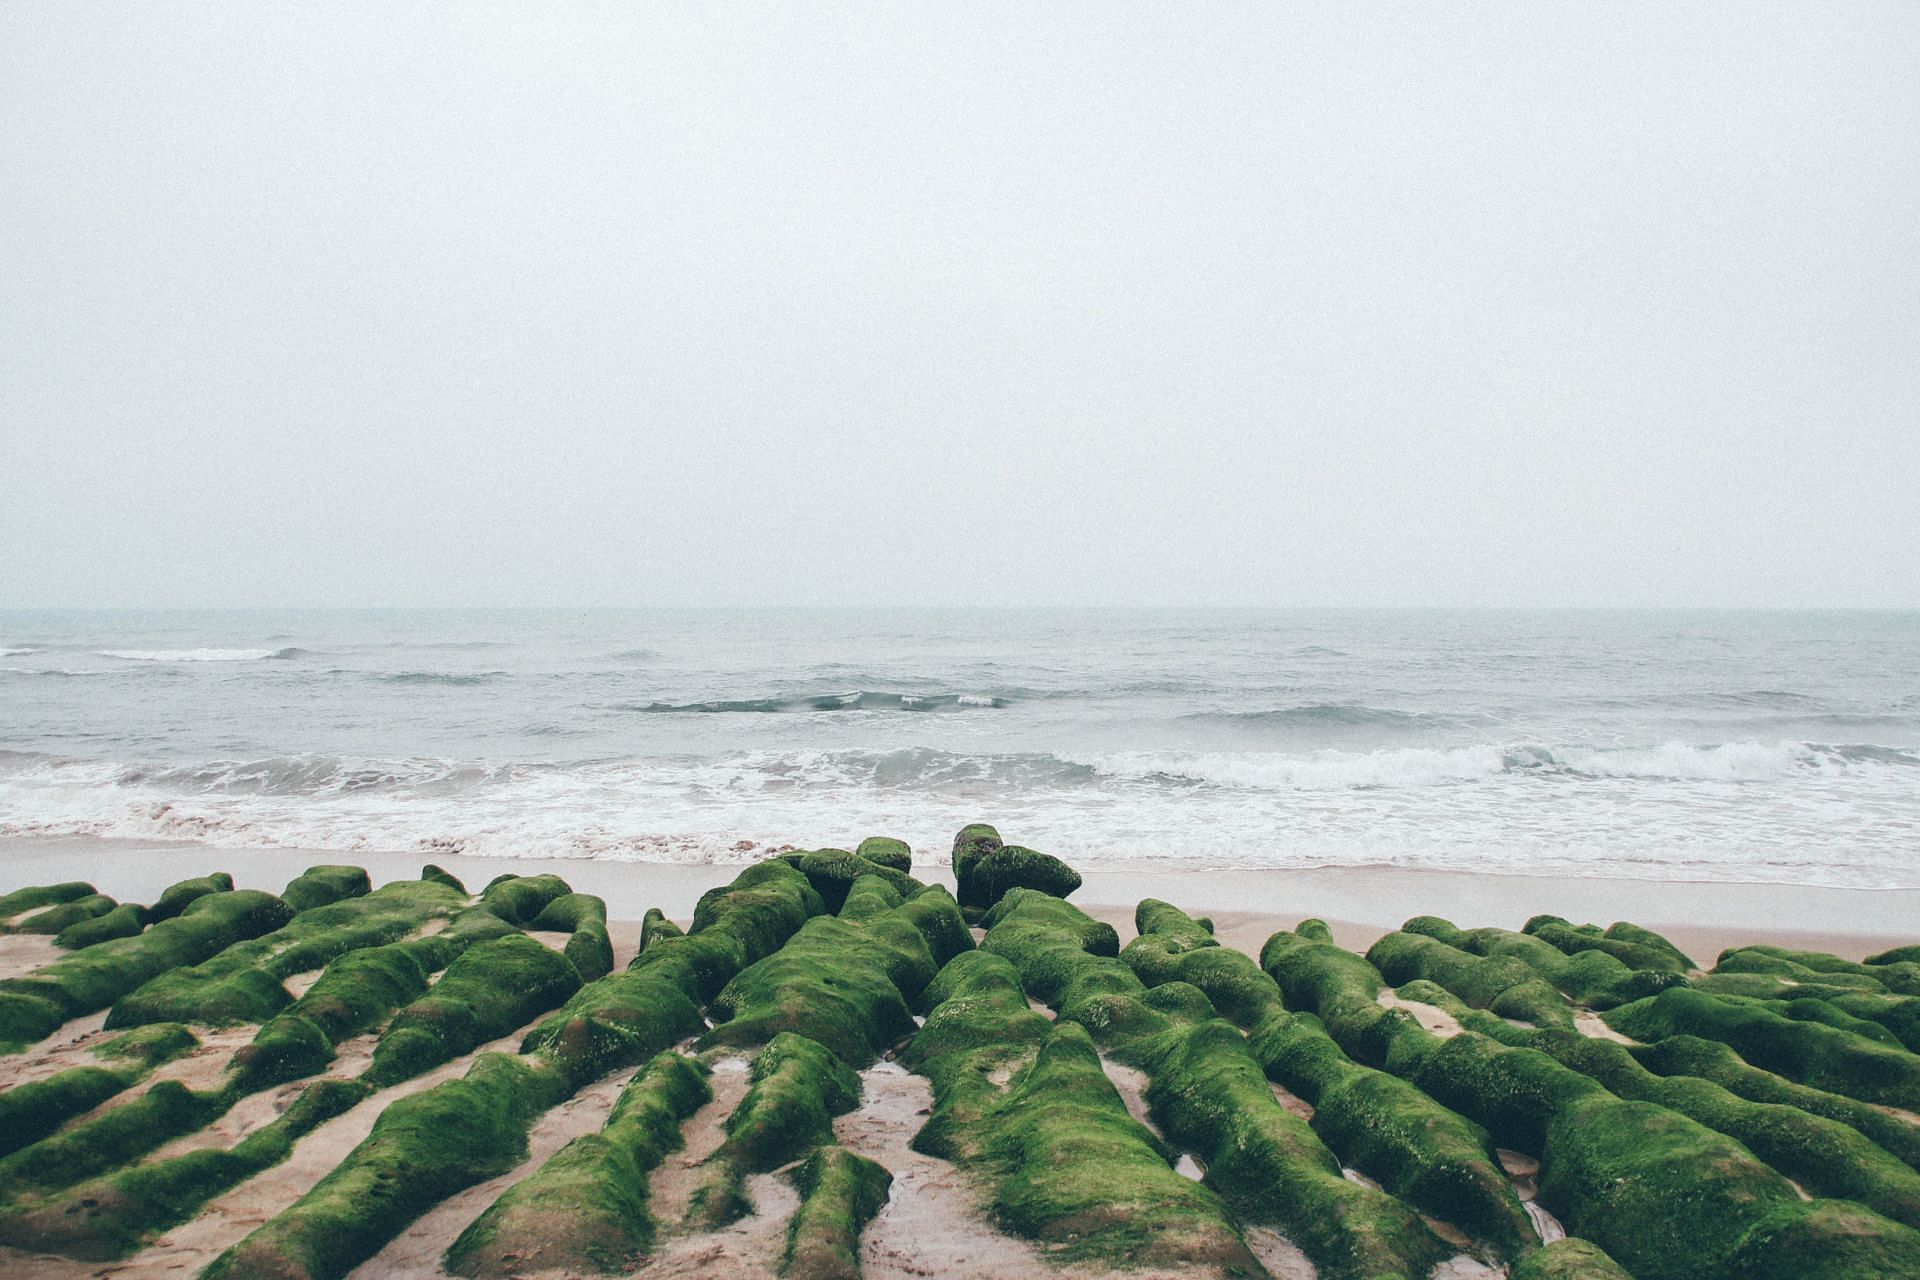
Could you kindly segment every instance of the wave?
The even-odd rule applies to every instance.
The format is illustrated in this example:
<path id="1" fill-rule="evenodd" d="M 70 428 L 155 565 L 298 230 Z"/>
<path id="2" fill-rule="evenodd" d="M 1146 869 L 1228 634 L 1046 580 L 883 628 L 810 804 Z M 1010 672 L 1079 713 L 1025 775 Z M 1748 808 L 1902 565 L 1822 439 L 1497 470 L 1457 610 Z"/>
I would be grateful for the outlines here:
<path id="1" fill-rule="evenodd" d="M 1372 707 L 1356 703 L 1315 703 L 1269 709 L 1232 712 L 1215 711 L 1188 714 L 1179 718 L 1184 721 L 1293 727 L 1363 727 L 1438 728 L 1470 723 L 1472 718 L 1445 714 Z"/>
<path id="2" fill-rule="evenodd" d="M 461 687 L 482 685 L 507 675 L 504 670 L 458 673 L 422 671 L 408 671 L 380 674 L 373 677 L 380 682 L 405 685 L 433 685 Z"/>
<path id="3" fill-rule="evenodd" d="M 646 648 L 630 648 L 617 651 L 608 655 L 609 660 L 639 662 L 657 660 L 663 655 L 657 650 Z"/>
<path id="4" fill-rule="evenodd" d="M 1328 750 L 1301 755 L 1266 752 L 1168 752 L 1114 753 L 1085 761 L 1097 771 L 1116 778 L 1268 790 L 1312 791 L 1420 787 L 1493 778 L 1505 775 L 1658 781 L 1765 782 L 1815 770 L 1843 772 L 1853 768 L 1920 767 L 1920 754 L 1902 749 L 1862 745 L 1740 742 L 1700 746 L 1675 742 L 1653 747 L 1602 748 L 1488 744 L 1448 749 L 1403 748 L 1362 753 Z"/>
<path id="5" fill-rule="evenodd" d="M 127 661 L 163 663 L 222 662 L 296 659 L 304 655 L 305 650 L 289 647 L 278 649 L 200 648 L 172 650 L 101 650 L 97 656 Z"/>
<path id="6" fill-rule="evenodd" d="M 998 695 L 938 693 L 919 694 L 898 692 L 857 691 L 849 693 L 705 701 L 681 704 L 664 702 L 614 704 L 612 710 L 650 714 L 786 714 L 819 712 L 876 711 L 927 712 L 950 710 L 1003 708 L 1013 704 L 1011 698 Z"/>
<path id="7" fill-rule="evenodd" d="M 0 647 L 0 658 L 26 656 L 42 652 L 40 648 L 30 647 Z"/>

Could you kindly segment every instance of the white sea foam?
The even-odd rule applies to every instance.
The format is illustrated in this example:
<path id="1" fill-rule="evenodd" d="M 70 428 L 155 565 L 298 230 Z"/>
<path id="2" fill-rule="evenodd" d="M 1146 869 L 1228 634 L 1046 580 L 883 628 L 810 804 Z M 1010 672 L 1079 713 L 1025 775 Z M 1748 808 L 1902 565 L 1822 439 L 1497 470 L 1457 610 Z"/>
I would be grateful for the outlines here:
<path id="1" fill-rule="evenodd" d="M 99 656 L 121 660 L 166 663 L 253 661 L 273 658 L 280 651 L 267 649 L 197 648 L 176 650 L 101 650 Z"/>

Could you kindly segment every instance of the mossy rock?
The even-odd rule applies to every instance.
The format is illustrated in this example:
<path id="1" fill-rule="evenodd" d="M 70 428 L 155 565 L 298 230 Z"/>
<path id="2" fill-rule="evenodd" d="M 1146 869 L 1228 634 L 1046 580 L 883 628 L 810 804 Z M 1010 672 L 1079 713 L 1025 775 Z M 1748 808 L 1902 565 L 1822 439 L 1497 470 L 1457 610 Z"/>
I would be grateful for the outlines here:
<path id="1" fill-rule="evenodd" d="M 998 845 L 966 860 L 965 868 L 956 860 L 957 898 L 962 908 L 990 909 L 1009 891 L 1019 889 L 1039 892 L 1058 898 L 1068 898 L 1082 883 L 1080 875 L 1060 859 L 1018 845 Z M 984 842 L 975 840 L 976 848 Z"/>
<path id="2" fill-rule="evenodd" d="M 1754 1003 L 1742 1003 L 1688 989 L 1676 988 L 1603 1014 L 1610 1026 L 1644 1043 L 1683 1033 L 1725 1042 L 1750 1063 L 1799 1082 L 1866 1101 L 1920 1110 L 1920 1056 L 1821 1023 L 1796 1021 Z"/>
<path id="3" fill-rule="evenodd" d="M 567 958 L 525 935 L 517 934 L 473 946 L 453 962 L 433 989 L 398 1012 L 378 1042 L 364 1078 L 377 1087 L 385 1087 L 421 1073 L 527 1024 L 533 1017 L 563 1003 L 582 987 L 578 974 Z"/>
<path id="4" fill-rule="evenodd" d="M 302 1277 L 306 1280 L 338 1280 L 377 1252 L 427 1210 L 457 1192 L 505 1172 L 526 1158 L 528 1128 L 537 1116 L 567 1095 L 565 1078 L 540 1062 L 499 1053 L 479 1057 L 464 1076 L 397 1100 L 382 1112 L 368 1137 L 304 1196 L 225 1252 L 202 1274 L 208 1280 L 251 1280 L 255 1277 Z"/>
<path id="5" fill-rule="evenodd" d="M 56 935 L 54 944 L 64 950 L 79 950 L 104 942 L 137 935 L 144 929 L 147 919 L 147 909 L 137 904 L 120 904 L 104 914 L 70 924 Z"/>
<path id="6" fill-rule="evenodd" d="M 861 1231 L 886 1203 L 893 1176 L 881 1165 L 836 1145 L 816 1148 L 791 1176 L 801 1201 L 790 1222 L 780 1274 L 802 1280 L 859 1280 L 859 1239 Z"/>
<path id="7" fill-rule="evenodd" d="M 910 846 L 905 841 L 886 836 L 871 836 L 862 840 L 855 850 L 857 855 L 879 865 L 904 873 L 912 873 L 912 855 Z"/>
<path id="8" fill-rule="evenodd" d="M 554 900 L 573 893 L 566 881 L 557 875 L 544 874 L 528 877 L 509 875 L 498 878 L 487 886 L 480 896 L 481 905 L 509 923 L 522 928 L 531 927 L 531 923 Z"/>
<path id="9" fill-rule="evenodd" d="M 647 909 L 643 918 L 639 951 L 644 952 L 656 939 L 684 936 L 684 931 L 665 915 L 658 907 Z"/>
<path id="10" fill-rule="evenodd" d="M 1576 1237 L 1568 1237 L 1548 1244 L 1517 1261 L 1511 1271 L 1509 1280 L 1634 1280 L 1597 1245 Z"/>
<path id="11" fill-rule="evenodd" d="M 837 914 L 842 908 L 848 894 L 856 883 L 864 877 L 875 877 L 886 882 L 903 900 L 917 893 L 925 886 L 904 872 L 846 850 L 824 849 L 778 855 L 778 860 L 788 863 L 803 874 L 822 900 L 825 911 Z"/>
<path id="12" fill-rule="evenodd" d="M 457 1238 L 446 1254 L 447 1269 L 462 1276 L 507 1277 L 540 1270 L 618 1276 L 634 1269 L 651 1246 L 657 1229 L 647 1204 L 648 1173 L 681 1144 L 681 1123 L 712 1096 L 703 1066 L 675 1053 L 659 1054 L 625 1086 L 602 1131 L 574 1139 L 529 1176 L 508 1189 Z"/>
<path id="13" fill-rule="evenodd" d="M 89 882 L 66 882 L 57 884 L 24 887 L 0 896 L 0 928 L 4 926 L 15 917 L 39 908 L 68 902 L 96 895 L 99 891 Z"/>
<path id="14" fill-rule="evenodd" d="M 93 894 L 43 909 L 27 916 L 14 927 L 18 933 L 56 935 L 73 926 L 109 914 L 118 904 L 110 896 Z"/>
<path id="15" fill-rule="evenodd" d="M 468 893 L 463 882 L 456 876 L 435 864 L 425 864 L 420 875 L 421 880 L 440 884 L 450 888 L 464 896 Z"/>
<path id="16" fill-rule="evenodd" d="M 321 1080 L 305 1088 L 278 1117 L 229 1148 L 199 1148 L 169 1159 L 152 1160 L 84 1181 L 54 1197 L 0 1217 L 0 1236 L 20 1248 L 88 1261 L 107 1261 L 126 1257 L 160 1233 L 190 1219 L 211 1199 L 288 1157 L 297 1139 L 365 1099 L 372 1091 L 363 1083 L 351 1080 Z"/>
<path id="17" fill-rule="evenodd" d="M 278 897 L 257 891 L 236 891 L 199 897 L 174 919 L 160 922 L 135 936 L 107 941 L 71 954 L 20 977 L 0 980 L 0 1044 L 40 1039 L 66 1019 L 97 1012 L 164 972 L 203 962 L 233 944 L 268 933 L 286 924 L 294 914 Z M 50 1007 L 54 1021 L 42 1031 Z"/>
<path id="18" fill-rule="evenodd" d="M 193 901 L 210 894 L 234 891 L 234 881 L 229 873 L 215 872 L 204 876 L 181 880 L 167 887 L 160 895 L 150 910 L 149 924 L 179 916 Z"/>
<path id="19" fill-rule="evenodd" d="M 230 1100 L 219 1094 L 196 1094 L 175 1080 L 161 1080 L 129 1100 L 93 1114 L 0 1159 L 0 1186 L 10 1198 L 51 1193 L 127 1164 L 175 1138 L 199 1129 L 222 1113 Z"/>
<path id="20" fill-rule="evenodd" d="M 571 935 L 563 951 L 585 982 L 591 982 L 612 972 L 612 950 L 607 928 L 607 915 L 604 900 L 594 895 L 571 893 L 554 899 L 545 906 L 529 927 L 535 930 L 567 931 Z"/>
<path id="21" fill-rule="evenodd" d="M 345 899 L 362 896 L 370 892 L 372 888 L 368 874 L 363 868 L 341 865 L 324 864 L 311 867 L 287 885 L 281 897 L 297 913 L 328 905 Z"/>

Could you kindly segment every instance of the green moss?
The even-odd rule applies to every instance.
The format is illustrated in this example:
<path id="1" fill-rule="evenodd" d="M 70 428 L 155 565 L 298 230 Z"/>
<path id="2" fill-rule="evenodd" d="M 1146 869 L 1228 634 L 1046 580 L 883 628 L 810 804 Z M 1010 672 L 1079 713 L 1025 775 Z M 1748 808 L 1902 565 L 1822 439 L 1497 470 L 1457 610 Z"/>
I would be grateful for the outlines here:
<path id="1" fill-rule="evenodd" d="M 423 867 L 420 878 L 423 881 L 437 883 L 452 889 L 464 897 L 468 893 L 462 880 L 435 864 L 427 864 Z"/>
<path id="2" fill-rule="evenodd" d="M 63 1124 L 129 1087 L 139 1075 L 134 1071 L 84 1066 L 63 1070 L 43 1080 L 21 1084 L 0 1093 L 0 1157 L 13 1152 L 51 1134 Z"/>
<path id="3" fill-rule="evenodd" d="M 554 899 L 545 906 L 529 927 L 536 930 L 566 931 L 571 934 L 563 953 L 572 962 L 583 981 L 591 982 L 611 972 L 613 960 L 604 901 L 597 896 L 572 893 Z"/>
<path id="4" fill-rule="evenodd" d="M 823 849 L 782 854 L 778 858 L 801 872 L 819 895 L 827 912 L 839 913 L 854 884 L 864 877 L 876 877 L 884 881 L 903 899 L 918 893 L 925 886 L 905 873 L 846 850 Z"/>
<path id="5" fill-rule="evenodd" d="M 517 934 L 478 944 L 453 961 L 434 988 L 398 1012 L 378 1042 L 364 1078 L 377 1087 L 385 1087 L 421 1073 L 527 1024 L 534 1016 L 558 1006 L 581 988 L 579 976 L 567 958 L 525 935 Z"/>
<path id="6" fill-rule="evenodd" d="M 1612 956 L 1633 970 L 1662 970 L 1683 975 L 1692 967 L 1685 957 L 1663 939 L 1654 943 L 1635 941 L 1625 936 L 1611 935 L 1591 925 L 1573 926 L 1552 917 L 1535 917 L 1528 921 L 1524 931 L 1549 943 L 1569 955 L 1588 950 L 1600 951 Z"/>
<path id="7" fill-rule="evenodd" d="M 887 1201 L 892 1175 L 881 1165 L 834 1145 L 817 1148 L 796 1170 L 792 1178 L 802 1200 L 791 1219 L 780 1274 L 811 1280 L 859 1280 L 859 1236 L 864 1227 Z"/>
<path id="8" fill-rule="evenodd" d="M 550 1053 L 577 1083 L 618 1067 L 644 1061 L 664 1048 L 698 1032 L 706 1025 L 697 1005 L 712 998 L 746 966 L 778 949 L 822 904 L 802 874 L 784 863 L 769 861 L 746 869 L 728 886 L 704 894 L 695 915 L 695 932 L 688 935 L 657 933 L 623 972 L 584 986 L 565 1006 L 530 1031 L 522 1050 Z"/>
<path id="9" fill-rule="evenodd" d="M 1462 930 L 1440 918 L 1422 915 L 1406 922 L 1403 932 L 1427 936 L 1456 949 L 1500 963 L 1517 984 L 1526 980 L 1510 967 L 1518 963 L 1577 1003 L 1601 1010 L 1648 996 L 1675 985 L 1686 985 L 1687 978 L 1670 969 L 1630 969 L 1625 963 L 1604 951 L 1588 949 L 1569 954 L 1533 935 L 1491 927 Z M 1485 986 L 1500 970 L 1489 970 L 1472 985 Z M 1518 1003 L 1508 999 L 1500 1011 L 1508 1016 L 1526 1017 L 1525 1013 L 1506 1013 Z M 1489 997 L 1474 1007 L 1492 1008 L 1498 997 Z M 1617 924 L 1611 928 L 1635 931 L 1635 926 Z M 1641 929 L 1636 936 L 1659 937 Z M 1554 1025 L 1566 1025 L 1556 1018 L 1549 1018 Z"/>
<path id="10" fill-rule="evenodd" d="M 865 1066 L 889 1046 L 915 1030 L 908 1002 L 920 994 L 937 969 L 923 936 L 897 907 L 859 923 L 827 916 L 811 918 L 782 949 L 743 970 L 713 999 L 709 1012 L 717 1024 L 701 1041 L 701 1046 L 765 1044 L 781 1032 L 795 1032 L 825 1044 L 850 1065 Z"/>
<path id="11" fill-rule="evenodd" d="M 78 950 L 114 939 L 135 936 L 141 932 L 147 922 L 147 909 L 137 904 L 121 904 L 97 917 L 76 922 L 59 931 L 55 938 L 55 945 L 68 950 Z"/>
<path id="12" fill-rule="evenodd" d="M 707 1179 L 694 1195 L 688 1221 L 697 1229 L 712 1230 L 745 1214 L 750 1207 L 741 1188 L 746 1174 L 774 1169 L 832 1139 L 832 1118 L 856 1107 L 860 1096 L 860 1080 L 831 1049 L 805 1036 L 784 1032 L 775 1036 L 751 1064 L 752 1085 L 727 1122 L 727 1138 L 708 1160 Z"/>
<path id="13" fill-rule="evenodd" d="M 626 1084 L 602 1131 L 575 1139 L 498 1199 L 457 1238 L 445 1257 L 448 1269 L 457 1275 L 503 1277 L 539 1270 L 608 1275 L 631 1272 L 652 1244 L 656 1227 L 647 1205 L 647 1174 L 681 1143 L 680 1124 L 711 1096 L 704 1067 L 679 1055 L 663 1052 Z"/>
<path id="14" fill-rule="evenodd" d="M 1651 1071 L 1664 1076 L 1691 1076 L 1714 1082 L 1730 1092 L 1754 1102 L 1785 1105 L 1848 1125 L 1914 1169 L 1920 1169 L 1920 1129 L 1868 1104 L 1849 1097 L 1797 1084 L 1773 1073 L 1750 1065 L 1724 1044 L 1689 1035 L 1677 1035 L 1648 1045 L 1631 1047 L 1630 1053 Z"/>
<path id="15" fill-rule="evenodd" d="M 955 866 L 958 900 L 962 908 L 985 910 L 994 906 L 1008 890 L 1023 889 L 1061 898 L 1069 896 L 1082 885 L 1080 875 L 1060 859 L 1020 846 L 999 844 L 996 837 L 990 848 L 983 838 L 975 838 L 968 847 L 972 852 L 963 865 L 957 850 Z"/>
<path id="16" fill-rule="evenodd" d="M 59 884 L 23 887 L 0 896 L 0 925 L 28 911 L 91 896 L 99 892 L 92 884 L 83 882 L 66 882 Z"/>
<path id="17" fill-rule="evenodd" d="M 116 1104 L 0 1159 L 0 1194 L 11 1200 L 32 1194 L 42 1195 L 116 1168 L 181 1135 L 199 1129 L 225 1110 L 228 1100 L 219 1094 L 195 1094 L 176 1081 L 162 1080 L 127 1102 Z"/>
<path id="18" fill-rule="evenodd" d="M 1286 1013 L 1276 983 L 1247 956 L 1214 944 L 1209 930 L 1166 903 L 1148 899 L 1135 912 L 1141 936 L 1128 946 L 1122 957 L 1148 983 L 1187 982 L 1197 987 L 1232 1021 L 1251 1030 L 1247 1045 L 1264 1074 L 1315 1105 L 1311 1128 L 1342 1163 L 1368 1174 L 1392 1193 L 1489 1244 L 1504 1256 L 1515 1256 L 1538 1243 L 1529 1218 L 1495 1159 L 1485 1132 L 1398 1078 L 1354 1063 L 1335 1045 L 1317 1019 Z M 1165 945 L 1190 947 L 1169 956 Z"/>
<path id="19" fill-rule="evenodd" d="M 1890 949 L 1867 957 L 1864 963 L 1871 965 L 1880 965 L 1906 963 L 1920 963 L 1920 943 Z M 6 914 L 4 910 L 0 910 L 0 917 Z"/>
<path id="20" fill-rule="evenodd" d="M 152 906 L 149 924 L 176 917 L 192 902 L 209 894 L 229 892 L 235 888 L 230 873 L 215 872 L 208 875 L 182 880 L 167 887 Z"/>
<path id="21" fill-rule="evenodd" d="M 324 864 L 310 867 L 287 885 L 280 897 L 297 913 L 369 893 L 372 887 L 367 872 L 359 867 Z"/>
<path id="22" fill-rule="evenodd" d="M 43 966 L 24 977 L 0 980 L 0 1043 L 37 1039 L 54 1031 L 62 1020 L 99 1011 L 163 972 L 202 962 L 232 944 L 270 932 L 288 922 L 292 913 L 277 897 L 256 891 L 237 891 L 206 896 L 191 903 L 179 917 L 156 924 L 137 936 L 104 942 Z M 53 1025 L 46 1025 L 47 1009 L 52 1009 Z"/>
<path id="23" fill-rule="evenodd" d="M 509 923 L 519 927 L 529 927 L 550 902 L 572 892 L 570 886 L 558 875 L 544 874 L 528 877 L 509 875 L 498 878 L 485 888 L 480 897 L 481 905 Z"/>
<path id="24" fill-rule="evenodd" d="M 1564 1032 L 1519 1032 L 1520 1042 L 1543 1050 L 1558 1061 L 1598 1081 L 1615 1095 L 1632 1100 L 1654 1102 L 1739 1141 L 1762 1160 L 1816 1194 L 1855 1200 L 1896 1221 L 1920 1227 L 1920 1174 L 1844 1123 L 1811 1114 L 1793 1106 L 1752 1102 L 1706 1080 L 1683 1076 L 1665 1077 L 1647 1070 L 1624 1045 Z"/>
<path id="25" fill-rule="evenodd" d="M 866 837 L 857 847 L 854 853 L 867 860 L 903 873 L 912 873 L 912 849 L 905 841 L 885 836 Z"/>
<path id="26" fill-rule="evenodd" d="M 29 915 L 15 926 L 15 931 L 22 933 L 56 935 L 74 925 L 95 919 L 113 910 L 118 904 L 108 895 L 94 894 L 44 909 Z"/>
<path id="27" fill-rule="evenodd" d="M 1716 969 L 1731 969 L 1731 963 L 1740 959 L 1760 957 L 1786 962 L 1803 971 L 1824 975 L 1827 981 L 1834 982 L 1844 978 L 1862 978 L 1894 994 L 1913 996 L 1920 995 L 1920 961 L 1880 958 L 1871 964 L 1847 961 L 1827 953 L 1763 946 L 1749 946 L 1722 953 Z"/>
<path id="28" fill-rule="evenodd" d="M 1150 1267 L 1214 1268 L 1251 1275 L 1259 1273 L 1227 1210 L 1214 1193 L 1174 1172 L 1148 1132 L 1133 1119 L 1106 1074 L 1085 1028 L 1070 1022 L 1054 1026 L 1033 1064 L 979 1122 L 980 1160 L 992 1183 L 991 1212 L 1003 1228 L 1055 1246 L 1062 1260 L 1099 1258 Z"/>
<path id="29" fill-rule="evenodd" d="M 288 1006 L 292 999 L 281 984 L 287 977 L 322 967 L 338 957 L 406 937 L 432 919 L 448 916 L 459 907 L 458 896 L 440 886 L 403 880 L 363 897 L 351 897 L 303 911 L 275 931 L 227 948 L 205 963 L 164 973 L 115 1003 L 108 1026 L 128 1026 L 157 1021 L 187 1021 L 208 1025 L 264 1021 Z"/>
<path id="30" fill-rule="evenodd" d="M 1206 1182 L 1246 1216 L 1280 1225 L 1328 1276 L 1422 1275 L 1441 1255 L 1441 1248 L 1413 1213 L 1390 1196 L 1343 1178 L 1339 1162 L 1310 1126 L 1278 1104 L 1244 1037 L 1216 1017 L 1204 992 L 1177 980 L 1149 992 L 1127 964 L 1084 949 L 1082 942 L 1097 936 L 1088 917 L 1060 899 L 1027 890 L 1000 900 L 984 948 L 1012 960 L 1026 987 L 1059 1008 L 1061 1021 L 1081 1024 L 1115 1056 L 1149 1072 L 1148 1102 L 1170 1137 L 1193 1150 L 1207 1165 Z M 1168 935 L 1198 944 L 1197 924 L 1182 925 L 1157 905 L 1138 913 Z M 1192 954 L 1220 949 L 1196 946 Z"/>
<path id="31" fill-rule="evenodd" d="M 1516 1262 L 1511 1271 L 1510 1280 L 1632 1280 L 1628 1273 L 1591 1242 L 1575 1237 L 1569 1237 L 1551 1243 Z"/>
<path id="32" fill-rule="evenodd" d="M 383 1111 L 366 1140 L 299 1200 L 226 1251 L 202 1274 L 209 1280 L 253 1280 L 257 1277 L 301 1277 L 305 1280 L 338 1280 L 400 1233 L 415 1218 L 454 1193 L 509 1170 L 526 1158 L 526 1134 L 534 1118 L 566 1096 L 567 1081 L 540 1061 L 488 1053 L 477 1059 L 465 1076 L 396 1100 Z"/>
<path id="33" fill-rule="evenodd" d="M 1818 969 L 1805 964 L 1794 957 L 1808 954 L 1797 952 L 1789 953 L 1776 948 L 1744 947 L 1726 951 L 1721 954 L 1714 970 L 1715 975 L 1759 974 L 1770 975 L 1794 983 L 1880 993 L 1890 990 L 1877 974 L 1886 971 L 1872 966 L 1857 966 L 1852 969 Z"/>
<path id="34" fill-rule="evenodd" d="M 151 1161 L 83 1182 L 44 1202 L 0 1217 L 0 1241 L 25 1249 L 89 1261 L 105 1261 L 129 1255 L 154 1236 L 189 1219 L 217 1195 L 286 1158 L 298 1138 L 364 1099 L 372 1090 L 358 1081 L 322 1080 L 304 1089 L 282 1114 L 229 1149 L 202 1148 L 165 1160 Z"/>
<path id="35" fill-rule="evenodd" d="M 978 950 L 961 954 L 942 968 L 925 993 L 930 1010 L 921 1029 L 902 1051 L 901 1060 L 931 1081 L 935 1100 L 930 1119 L 913 1140 L 914 1149 L 949 1160 L 964 1161 L 980 1158 L 981 1117 L 1002 1100 L 1002 1090 L 992 1082 L 1026 1067 L 1052 1032 L 1052 1022 L 1031 1008 L 1013 965 L 1002 957 Z"/>
<path id="36" fill-rule="evenodd" d="M 1652 1041 L 1673 1035 L 1696 1035 L 1726 1043 L 1752 1064 L 1815 1087 L 1873 1102 L 1913 1109 L 1920 1108 L 1920 1057 L 1824 1024 L 1794 1021 L 1753 1003 L 1743 1003 L 1687 989 L 1673 989 L 1604 1014 L 1608 1025 L 1640 1041 Z"/>
<path id="37" fill-rule="evenodd" d="M 639 950 L 643 952 L 657 939 L 683 936 L 684 932 L 679 926 L 665 916 L 658 907 L 647 910 L 643 919 Z"/>
<path id="38" fill-rule="evenodd" d="M 1429 935 L 1402 931 L 1383 935 L 1367 953 L 1367 959 L 1388 983 L 1395 985 L 1425 978 L 1460 997 L 1471 1007 L 1493 1009 L 1502 1016 L 1521 1019 L 1536 1024 L 1572 1028 L 1572 1012 L 1563 998 L 1528 965 L 1515 957 L 1479 957 Z"/>
<path id="39" fill-rule="evenodd" d="M 970 875 L 981 859 L 1002 847 L 1001 837 L 993 826 L 982 823 L 966 825 L 956 834 L 952 848 L 951 863 L 956 879 Z"/>

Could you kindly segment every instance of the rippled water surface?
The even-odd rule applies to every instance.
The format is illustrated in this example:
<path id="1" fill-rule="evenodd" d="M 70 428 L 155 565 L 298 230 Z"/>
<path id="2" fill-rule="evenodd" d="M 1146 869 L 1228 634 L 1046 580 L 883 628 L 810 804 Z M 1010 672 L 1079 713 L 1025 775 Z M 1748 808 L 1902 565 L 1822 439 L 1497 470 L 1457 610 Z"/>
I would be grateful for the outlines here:
<path id="1" fill-rule="evenodd" d="M 1179 859 L 1212 866 L 1366 864 L 1867 885 L 1920 885 L 1920 615 L 1883 613 L 856 611 L 0 613 L 0 835 L 100 834 L 342 849 L 406 849 L 691 861 L 743 859 L 768 846 L 840 844 L 886 830 L 939 855 L 960 823 L 986 816 L 1009 836 L 1076 859 Z"/>

